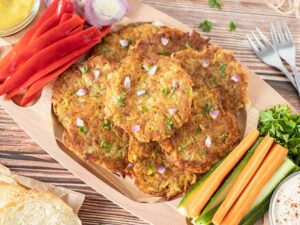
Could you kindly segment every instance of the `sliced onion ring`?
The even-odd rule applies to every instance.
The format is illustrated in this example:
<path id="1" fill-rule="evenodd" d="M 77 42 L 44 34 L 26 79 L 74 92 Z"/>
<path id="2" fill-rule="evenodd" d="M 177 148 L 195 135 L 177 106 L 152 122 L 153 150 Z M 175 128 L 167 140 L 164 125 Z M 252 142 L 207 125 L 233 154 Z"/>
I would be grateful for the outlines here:
<path id="1" fill-rule="evenodd" d="M 153 76 L 156 72 L 158 66 L 157 65 L 153 65 L 148 72 L 148 75 Z"/>
<path id="2" fill-rule="evenodd" d="M 82 119 L 78 118 L 76 120 L 76 125 L 79 127 L 84 127 L 84 121 Z"/>
<path id="3" fill-rule="evenodd" d="M 146 92 L 143 88 L 142 90 L 139 90 L 135 93 L 139 96 L 140 96 L 146 93 Z"/>
<path id="4" fill-rule="evenodd" d="M 168 108 L 168 112 L 170 115 L 174 115 L 177 111 L 177 109 L 175 108 L 170 108 L 169 110 Z"/>
<path id="5" fill-rule="evenodd" d="M 240 81 L 241 79 L 241 78 L 238 74 L 234 74 L 231 78 L 231 80 L 235 82 L 236 83 Z"/>
<path id="6" fill-rule="evenodd" d="M 169 40 L 166 38 L 162 37 L 161 40 L 162 45 L 165 46 L 168 44 Z"/>
<path id="7" fill-rule="evenodd" d="M 205 68 L 209 67 L 210 63 L 210 61 L 206 59 L 204 61 L 203 59 L 202 66 Z"/>
<path id="8" fill-rule="evenodd" d="M 172 87 L 174 88 L 178 88 L 179 86 L 179 82 L 177 80 L 173 80 L 172 83 Z"/>
<path id="9" fill-rule="evenodd" d="M 88 23 L 92 25 L 96 26 L 100 28 L 104 26 L 108 26 L 113 24 L 121 20 L 126 14 L 129 8 L 129 6 L 127 0 L 86 0 L 85 6 L 84 11 L 85 9 L 85 15 Z"/>
<path id="10" fill-rule="evenodd" d="M 94 70 L 94 79 L 97 80 L 99 78 L 100 74 L 100 70 Z"/>
<path id="11" fill-rule="evenodd" d="M 140 131 L 140 125 L 136 125 L 132 126 L 132 132 L 136 133 Z"/>
<path id="12" fill-rule="evenodd" d="M 85 95 L 89 92 L 88 91 L 87 89 L 79 89 L 76 93 L 76 95 L 80 97 Z"/>
<path id="13" fill-rule="evenodd" d="M 119 42 L 122 47 L 128 47 L 129 43 L 129 41 L 125 39 L 121 39 Z"/>
<path id="14" fill-rule="evenodd" d="M 131 81 L 129 76 L 126 76 L 124 80 L 124 87 L 128 89 L 132 88 L 131 87 Z"/>

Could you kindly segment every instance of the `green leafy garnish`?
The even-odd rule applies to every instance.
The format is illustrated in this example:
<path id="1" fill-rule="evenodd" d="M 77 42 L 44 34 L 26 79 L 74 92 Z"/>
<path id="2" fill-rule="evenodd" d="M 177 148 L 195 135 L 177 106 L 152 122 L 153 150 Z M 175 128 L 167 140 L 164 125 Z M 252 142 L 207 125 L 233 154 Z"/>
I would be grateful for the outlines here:
<path id="1" fill-rule="evenodd" d="M 158 54 L 159 55 L 169 56 L 172 54 L 168 51 L 162 50 L 163 51 L 159 51 Z"/>
<path id="2" fill-rule="evenodd" d="M 204 19 L 204 21 L 200 23 L 199 28 L 201 28 L 203 32 L 210 32 L 212 28 L 212 24 L 213 25 L 211 21 L 210 23 L 210 21 L 206 19 L 205 21 Z"/>
<path id="3" fill-rule="evenodd" d="M 222 62 L 220 65 L 220 70 L 221 76 L 225 76 L 226 74 L 226 69 L 227 65 L 226 64 Z"/>
<path id="4" fill-rule="evenodd" d="M 178 150 L 179 152 L 183 152 L 185 148 L 185 145 L 181 144 L 180 146 L 179 144 Z"/>
<path id="5" fill-rule="evenodd" d="M 237 25 L 234 21 L 230 21 L 229 26 L 228 24 L 229 28 L 229 31 L 235 31 L 237 27 Z"/>
<path id="6" fill-rule="evenodd" d="M 211 106 L 209 102 L 207 103 L 206 103 L 204 107 L 205 111 L 205 112 L 209 113 L 211 109 Z"/>
<path id="7" fill-rule="evenodd" d="M 190 42 L 186 42 L 185 47 L 188 49 L 191 47 L 189 43 Z"/>
<path id="8" fill-rule="evenodd" d="M 143 113 L 147 112 L 148 110 L 149 109 L 145 106 L 143 106 L 140 108 L 140 112 Z"/>
<path id="9" fill-rule="evenodd" d="M 156 169 L 151 163 L 147 163 L 147 167 L 152 173 L 156 173 Z"/>
<path id="10" fill-rule="evenodd" d="M 117 102 L 119 107 L 124 107 L 125 105 L 126 96 L 126 92 L 122 91 L 124 92 L 121 92 L 120 96 L 118 97 Z"/>
<path id="11" fill-rule="evenodd" d="M 198 136 L 202 134 L 202 130 L 199 128 L 197 128 L 196 133 L 197 137 Z"/>
<path id="12" fill-rule="evenodd" d="M 113 125 L 112 126 L 112 122 L 111 124 L 108 120 L 104 120 L 102 124 L 102 127 L 107 130 L 111 130 Z"/>
<path id="13" fill-rule="evenodd" d="M 206 154 L 208 152 L 204 149 L 200 149 L 202 150 L 199 150 L 199 154 L 202 155 Z"/>
<path id="14" fill-rule="evenodd" d="M 86 134 L 88 131 L 88 129 L 84 126 L 80 126 L 79 129 L 80 132 Z"/>
<path id="15" fill-rule="evenodd" d="M 164 93 L 162 94 L 166 96 L 168 92 L 168 89 L 167 88 L 163 88 L 162 93 Z"/>
<path id="16" fill-rule="evenodd" d="M 112 148 L 112 146 L 109 142 L 105 141 L 101 141 L 100 146 L 101 148 L 110 149 Z"/>
<path id="17" fill-rule="evenodd" d="M 88 66 L 86 65 L 84 65 L 80 67 L 79 70 L 80 70 L 82 74 L 88 72 Z"/>
<path id="18" fill-rule="evenodd" d="M 102 49 L 101 47 L 101 53 L 104 53 L 111 52 L 111 49 L 107 47 L 103 47 Z"/>
<path id="19" fill-rule="evenodd" d="M 167 129 L 171 130 L 173 125 L 173 122 L 170 116 L 167 116 L 165 123 L 165 125 Z"/>
<path id="20" fill-rule="evenodd" d="M 292 113 L 290 108 L 286 105 L 277 105 L 272 108 L 260 111 L 259 118 L 258 129 L 261 135 L 268 135 L 274 138 L 276 142 L 282 145 L 287 148 L 289 152 L 288 156 L 300 167 L 300 116 Z"/>
<path id="21" fill-rule="evenodd" d="M 208 5 L 213 8 L 221 9 L 222 8 L 221 1 L 219 0 L 208 0 Z"/>
<path id="22" fill-rule="evenodd" d="M 171 98 L 174 93 L 176 89 L 175 87 L 171 87 L 169 93 L 169 98 Z"/>

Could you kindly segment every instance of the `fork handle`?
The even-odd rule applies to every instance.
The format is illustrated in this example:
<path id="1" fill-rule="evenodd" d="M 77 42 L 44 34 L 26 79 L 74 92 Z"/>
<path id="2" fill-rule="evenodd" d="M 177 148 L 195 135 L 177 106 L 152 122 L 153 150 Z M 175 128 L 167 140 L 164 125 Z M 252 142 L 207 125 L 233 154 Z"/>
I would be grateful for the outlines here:
<path id="1" fill-rule="evenodd" d="M 292 84 L 298 91 L 299 93 L 299 90 L 295 81 L 295 79 L 291 73 L 283 66 L 278 66 L 277 68 L 283 72 L 290 81 Z"/>
<path id="2" fill-rule="evenodd" d="M 300 75 L 297 70 L 297 67 L 295 65 L 291 65 L 291 66 L 293 73 L 296 83 L 298 91 L 299 97 L 300 95 Z"/>

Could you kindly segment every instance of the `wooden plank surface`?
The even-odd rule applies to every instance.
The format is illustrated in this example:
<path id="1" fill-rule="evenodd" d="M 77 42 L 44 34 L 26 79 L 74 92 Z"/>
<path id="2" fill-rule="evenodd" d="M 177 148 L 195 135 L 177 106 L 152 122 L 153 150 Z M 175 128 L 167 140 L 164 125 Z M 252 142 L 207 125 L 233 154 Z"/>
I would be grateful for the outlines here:
<path id="1" fill-rule="evenodd" d="M 192 0 L 145 0 L 142 2 L 147 3 L 160 10 L 172 16 L 182 22 L 196 29 L 200 21 L 207 18 L 211 20 L 214 24 L 213 30 L 209 35 L 213 40 L 213 42 L 219 44 L 225 48 L 233 50 L 239 60 L 246 64 L 251 69 L 264 79 L 295 107 L 298 112 L 300 112 L 300 102 L 296 92 L 290 84 L 281 73 L 261 63 L 251 51 L 245 39 L 245 34 L 250 32 L 255 26 L 259 26 L 263 31 L 268 32 L 269 22 L 284 18 L 286 19 L 294 36 L 298 50 L 300 47 L 300 33 L 295 31 L 300 23 L 292 16 L 288 16 L 282 17 L 275 12 L 264 5 L 264 1 L 255 0 L 241 1 L 222 1 L 224 7 L 221 11 L 209 8 L 206 1 Z M 86 200 L 81 210 L 79 215 L 85 225 L 102 223 L 103 224 L 145 224 L 144 222 L 107 200 L 99 194 L 94 191 L 66 170 L 54 160 L 28 137 L 22 129 L 0 108 L 0 162 L 10 168 L 17 173 L 59 186 L 63 186 L 86 194 Z M 231 19 L 239 24 L 236 32 L 227 32 L 227 26 Z M 300 52 L 297 58 L 298 65 L 300 65 Z"/>

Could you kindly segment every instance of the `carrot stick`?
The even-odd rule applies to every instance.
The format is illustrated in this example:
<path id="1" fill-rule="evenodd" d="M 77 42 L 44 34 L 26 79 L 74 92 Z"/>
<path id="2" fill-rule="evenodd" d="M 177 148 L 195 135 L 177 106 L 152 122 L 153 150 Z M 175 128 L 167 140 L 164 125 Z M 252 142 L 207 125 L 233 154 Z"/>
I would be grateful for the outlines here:
<path id="1" fill-rule="evenodd" d="M 239 223 L 250 208 L 252 204 L 262 189 L 270 179 L 276 171 L 279 168 L 288 152 L 288 150 L 281 146 L 276 144 L 272 148 L 270 152 L 259 168 L 257 172 L 251 180 L 243 192 L 230 210 L 221 224 L 222 225 L 238 225 Z"/>
<path id="2" fill-rule="evenodd" d="M 272 146 L 274 139 L 268 136 L 265 136 L 264 138 L 257 148 L 252 156 L 249 161 L 241 172 L 236 181 L 231 188 L 225 199 L 220 206 L 214 216 L 212 220 L 213 224 L 216 225 L 220 225 L 222 221 L 228 212 L 240 195 L 254 175 L 263 161 Z"/>
<path id="3" fill-rule="evenodd" d="M 209 176 L 205 182 L 197 191 L 194 196 L 191 200 L 187 207 L 187 216 L 194 218 L 199 215 L 199 214 L 207 203 L 211 197 L 220 185 L 224 179 L 230 172 L 234 167 L 240 160 L 248 150 L 255 142 L 258 138 L 259 134 L 258 130 L 253 130 L 246 136 L 234 150 L 230 153 L 216 170 L 212 172 L 211 176 Z"/>

